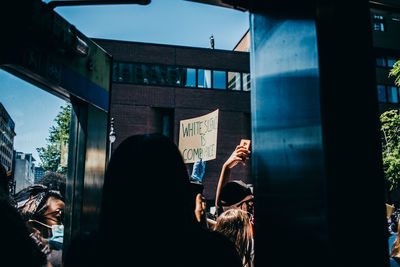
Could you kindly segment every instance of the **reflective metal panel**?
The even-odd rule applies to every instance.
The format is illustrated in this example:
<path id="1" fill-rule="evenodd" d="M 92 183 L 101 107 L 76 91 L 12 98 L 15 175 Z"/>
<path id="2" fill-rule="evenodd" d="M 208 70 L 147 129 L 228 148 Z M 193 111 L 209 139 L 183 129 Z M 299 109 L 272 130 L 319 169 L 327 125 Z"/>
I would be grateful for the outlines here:
<path id="1" fill-rule="evenodd" d="M 325 186 L 324 161 L 320 109 L 320 95 L 316 27 L 312 17 L 290 18 L 270 14 L 266 15 L 252 14 L 251 21 L 252 48 L 251 55 L 252 89 L 251 93 L 252 105 L 253 173 L 255 177 L 256 210 L 255 231 L 256 247 L 256 265 L 267 266 L 280 261 L 286 261 L 291 264 L 308 262 L 304 258 L 310 255 L 304 254 L 304 250 L 314 250 L 316 254 L 326 245 Z M 291 244 L 302 247 L 302 249 L 288 249 Z M 276 266 L 289 266 L 284 264 Z"/>
<path id="2" fill-rule="evenodd" d="M 107 113 L 93 106 L 89 105 L 88 110 L 87 138 L 86 145 L 85 172 L 81 223 L 81 231 L 91 231 L 97 229 L 101 203 L 104 178 L 106 163 L 107 137 Z"/>

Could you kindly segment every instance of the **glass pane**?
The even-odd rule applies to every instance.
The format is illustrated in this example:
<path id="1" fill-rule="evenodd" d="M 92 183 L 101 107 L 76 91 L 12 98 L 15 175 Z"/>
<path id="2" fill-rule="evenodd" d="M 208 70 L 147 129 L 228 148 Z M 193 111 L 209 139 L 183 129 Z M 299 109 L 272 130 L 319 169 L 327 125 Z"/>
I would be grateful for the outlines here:
<path id="1" fill-rule="evenodd" d="M 118 78 L 117 78 L 119 74 L 119 63 L 115 63 L 113 64 L 112 77 L 112 82 L 118 82 Z"/>
<path id="2" fill-rule="evenodd" d="M 213 88 L 220 89 L 226 89 L 226 72 L 224 71 L 213 71 Z"/>
<path id="3" fill-rule="evenodd" d="M 198 87 L 201 88 L 211 88 L 211 70 L 198 69 Z"/>
<path id="4" fill-rule="evenodd" d="M 158 84 L 160 83 L 159 78 L 159 70 L 157 66 L 152 65 L 148 65 L 147 67 L 146 74 L 149 82 L 147 83 L 152 84 Z"/>
<path id="5" fill-rule="evenodd" d="M 387 66 L 385 57 L 377 57 L 376 60 L 376 65 L 379 67 L 385 67 Z"/>
<path id="6" fill-rule="evenodd" d="M 374 25 L 374 30 L 377 31 L 383 31 L 381 32 L 385 31 L 384 23 L 379 21 L 375 21 L 373 25 Z"/>
<path id="7" fill-rule="evenodd" d="M 388 96 L 388 101 L 391 103 L 396 103 L 400 102 L 398 100 L 397 87 L 390 86 L 387 88 Z"/>
<path id="8" fill-rule="evenodd" d="M 196 87 L 196 69 L 188 68 L 182 68 L 181 76 L 183 81 L 182 80 L 182 85 L 185 87 Z"/>
<path id="9" fill-rule="evenodd" d="M 228 89 L 231 90 L 241 90 L 241 89 L 240 72 L 228 72 Z"/>
<path id="10" fill-rule="evenodd" d="M 243 90 L 246 91 L 250 91 L 250 73 L 242 73 L 243 85 Z"/>
<path id="11" fill-rule="evenodd" d="M 170 66 L 169 68 L 168 66 L 167 83 L 168 85 L 177 86 L 181 86 L 181 81 L 180 72 L 178 67 L 174 67 Z"/>
<path id="12" fill-rule="evenodd" d="M 385 86 L 383 85 L 377 85 L 378 97 L 378 101 L 380 102 L 384 102 L 388 101 L 386 99 L 386 93 Z"/>
<path id="13" fill-rule="evenodd" d="M 397 62 L 396 58 L 390 57 L 388 59 L 388 65 L 387 66 L 391 68 L 392 68 L 395 63 Z"/>
<path id="14" fill-rule="evenodd" d="M 169 85 L 168 73 L 168 69 L 167 66 L 155 66 L 156 74 L 157 75 L 156 80 L 157 84 L 164 85 Z"/>
<path id="15" fill-rule="evenodd" d="M 129 63 L 119 63 L 119 78 L 118 76 L 119 82 L 132 83 L 133 69 L 133 65 Z"/>
<path id="16" fill-rule="evenodd" d="M 137 64 L 134 66 L 135 72 L 135 77 L 134 82 L 138 84 L 144 84 L 148 83 L 148 79 L 145 76 L 146 70 L 146 66 L 143 64 Z"/>

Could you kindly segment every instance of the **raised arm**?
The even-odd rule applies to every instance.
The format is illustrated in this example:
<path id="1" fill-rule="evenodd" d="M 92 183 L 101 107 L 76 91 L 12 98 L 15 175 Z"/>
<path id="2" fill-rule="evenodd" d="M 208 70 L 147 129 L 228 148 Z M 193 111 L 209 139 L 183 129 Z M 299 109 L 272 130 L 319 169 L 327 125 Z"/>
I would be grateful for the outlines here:
<path id="1" fill-rule="evenodd" d="M 223 165 L 217 187 L 215 205 L 218 213 L 220 194 L 221 190 L 224 185 L 228 182 L 229 182 L 231 174 L 231 169 L 235 166 L 241 161 L 244 166 L 245 164 L 246 159 L 247 161 L 249 155 L 251 152 L 243 146 L 237 146 L 236 148 L 228 159 Z"/>

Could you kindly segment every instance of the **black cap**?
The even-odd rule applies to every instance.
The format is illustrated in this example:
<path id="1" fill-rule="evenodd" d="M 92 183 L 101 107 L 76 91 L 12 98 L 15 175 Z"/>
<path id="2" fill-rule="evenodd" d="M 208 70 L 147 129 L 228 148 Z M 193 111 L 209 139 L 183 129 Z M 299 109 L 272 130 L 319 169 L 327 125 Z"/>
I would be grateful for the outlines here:
<path id="1" fill-rule="evenodd" d="M 250 188 L 246 184 L 241 181 L 238 181 L 234 180 L 236 181 L 231 181 L 226 184 L 221 190 L 220 197 L 220 201 L 223 207 L 224 206 L 231 206 L 235 204 L 239 203 L 247 197 L 253 195 Z"/>

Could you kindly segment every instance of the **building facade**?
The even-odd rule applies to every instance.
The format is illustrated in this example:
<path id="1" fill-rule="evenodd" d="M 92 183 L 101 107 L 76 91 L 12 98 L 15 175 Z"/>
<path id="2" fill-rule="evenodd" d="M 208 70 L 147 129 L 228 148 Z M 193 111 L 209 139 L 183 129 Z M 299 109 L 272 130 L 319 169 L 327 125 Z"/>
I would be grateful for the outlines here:
<path id="1" fill-rule="evenodd" d="M 399 87 L 394 84 L 394 77 L 389 77 L 389 73 L 396 61 L 400 60 L 400 4 L 396 1 L 379 1 L 382 3 L 371 6 L 371 23 L 373 31 L 373 46 L 375 51 L 376 63 L 376 72 L 377 88 L 380 113 L 392 109 L 400 109 Z"/>
<path id="2" fill-rule="evenodd" d="M 13 162 L 13 150 L 14 138 L 16 134 L 15 131 L 15 124 L 11 117 L 6 110 L 0 102 L 0 163 L 6 167 L 7 171 L 11 171 Z"/>
<path id="3" fill-rule="evenodd" d="M 35 167 L 34 170 L 34 183 L 36 184 L 45 174 L 45 172 L 43 168 L 41 167 Z"/>
<path id="4" fill-rule="evenodd" d="M 15 191 L 17 193 L 21 190 L 33 184 L 34 184 L 35 180 L 34 181 L 35 167 L 34 162 L 37 161 L 33 158 L 32 154 L 26 154 L 22 152 L 16 152 L 15 157 L 15 162 L 14 160 L 15 165 L 14 169 Z"/>
<path id="5" fill-rule="evenodd" d="M 114 120 L 114 127 L 116 135 L 115 147 L 130 135 L 159 132 L 169 137 L 178 145 L 180 121 L 204 115 L 219 108 L 219 116 L 217 150 L 217 159 L 206 162 L 206 170 L 204 178 L 206 198 L 212 201 L 215 197 L 216 188 L 222 166 L 243 138 L 247 139 L 251 138 L 249 53 L 232 51 L 165 45 L 97 39 L 93 40 L 113 56 L 112 92 L 111 97 L 110 115 Z M 239 163 L 232 173 L 232 179 L 239 179 L 251 184 L 249 176 L 250 166 L 244 167 Z M 190 173 L 194 164 L 187 164 Z"/>

